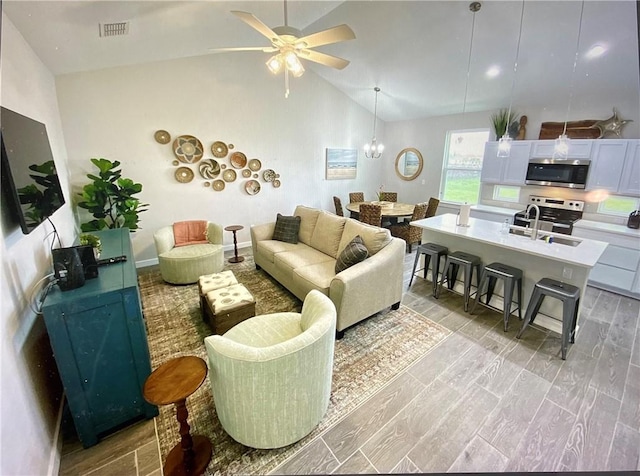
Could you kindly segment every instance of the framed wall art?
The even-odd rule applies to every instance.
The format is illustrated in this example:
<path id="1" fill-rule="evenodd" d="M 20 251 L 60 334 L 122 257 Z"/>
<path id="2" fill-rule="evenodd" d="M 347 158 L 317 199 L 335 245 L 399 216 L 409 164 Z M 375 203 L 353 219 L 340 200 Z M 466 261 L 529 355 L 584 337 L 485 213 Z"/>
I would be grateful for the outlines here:
<path id="1" fill-rule="evenodd" d="M 326 180 L 349 179 L 355 179 L 357 171 L 357 149 L 342 149 L 326 148 Z"/>

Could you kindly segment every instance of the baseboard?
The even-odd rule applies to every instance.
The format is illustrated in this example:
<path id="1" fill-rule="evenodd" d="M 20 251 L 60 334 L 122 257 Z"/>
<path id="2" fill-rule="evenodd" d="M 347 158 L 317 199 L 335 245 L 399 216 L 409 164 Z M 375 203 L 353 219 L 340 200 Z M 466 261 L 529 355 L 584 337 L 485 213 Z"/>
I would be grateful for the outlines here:
<path id="1" fill-rule="evenodd" d="M 56 421 L 54 435 L 52 439 L 53 444 L 51 450 L 49 461 L 48 476 L 58 476 L 60 471 L 61 455 L 63 441 L 61 428 L 64 405 L 66 399 L 64 392 L 60 400 L 60 404 Z"/>

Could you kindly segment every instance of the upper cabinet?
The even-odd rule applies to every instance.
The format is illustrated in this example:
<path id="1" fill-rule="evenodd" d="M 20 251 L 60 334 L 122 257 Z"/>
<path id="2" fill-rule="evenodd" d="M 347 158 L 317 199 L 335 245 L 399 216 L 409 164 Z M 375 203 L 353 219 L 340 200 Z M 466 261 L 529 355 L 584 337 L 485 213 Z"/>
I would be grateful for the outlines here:
<path id="1" fill-rule="evenodd" d="M 590 167 L 586 190 L 602 190 L 617 194 L 633 196 L 640 196 L 640 140 L 634 139 L 599 139 L 593 140 L 575 139 L 570 141 L 568 159 L 591 159 Z M 525 177 L 529 159 L 534 158 L 552 158 L 555 140 L 542 140 L 538 141 L 513 141 L 509 158 L 497 158 L 498 142 L 486 142 L 481 177 L 482 183 L 490 183 L 516 185 L 525 185 Z"/>
<path id="2" fill-rule="evenodd" d="M 514 141 L 511 147 L 510 156 L 507 158 L 497 157 L 498 142 L 486 142 L 481 175 L 481 181 L 488 183 L 500 183 L 514 185 L 524 185 L 526 172 L 531 149 L 531 141 Z"/>
<path id="3" fill-rule="evenodd" d="M 626 140 L 607 140 L 605 141 L 595 141 L 593 154 L 586 186 L 587 190 L 599 189 L 614 192 L 618 191 L 625 160 L 628 143 Z"/>

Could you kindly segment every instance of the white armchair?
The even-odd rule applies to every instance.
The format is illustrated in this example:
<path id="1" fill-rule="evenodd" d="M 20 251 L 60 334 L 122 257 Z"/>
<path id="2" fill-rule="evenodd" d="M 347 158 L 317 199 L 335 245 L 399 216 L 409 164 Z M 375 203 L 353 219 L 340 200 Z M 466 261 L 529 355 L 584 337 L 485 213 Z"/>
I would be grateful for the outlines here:
<path id="1" fill-rule="evenodd" d="M 209 243 L 205 244 L 194 244 L 176 247 L 172 225 L 161 228 L 154 233 L 154 238 L 161 274 L 165 281 L 172 284 L 189 284 L 197 282 L 201 275 L 216 273 L 222 270 L 224 265 L 224 257 L 222 229 L 221 225 L 208 222 L 206 236 Z"/>
<path id="2" fill-rule="evenodd" d="M 223 427 L 233 439 L 249 447 L 264 449 L 276 448 L 292 444 L 310 433 L 322 419 L 328 407 L 331 387 L 336 321 L 336 309 L 331 299 L 314 289 L 305 298 L 301 314 L 288 312 L 257 316 L 241 322 L 222 335 L 211 335 L 204 340 L 209 362 L 209 376 L 218 417 Z"/>

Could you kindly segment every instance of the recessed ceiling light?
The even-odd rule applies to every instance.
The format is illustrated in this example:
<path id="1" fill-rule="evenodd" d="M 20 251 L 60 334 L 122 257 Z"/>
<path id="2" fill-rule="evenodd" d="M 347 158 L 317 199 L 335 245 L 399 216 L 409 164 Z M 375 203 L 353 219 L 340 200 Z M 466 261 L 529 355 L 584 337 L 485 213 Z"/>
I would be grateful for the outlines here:
<path id="1" fill-rule="evenodd" d="M 585 55 L 587 59 L 593 59 L 597 58 L 601 56 L 606 52 L 606 48 L 604 46 L 597 44 L 599 45 L 595 45 L 590 49 L 589 49 Z"/>
<path id="2" fill-rule="evenodd" d="M 499 67 L 495 66 L 491 66 L 485 73 L 487 77 L 492 78 L 493 78 L 499 75 L 501 71 Z"/>

